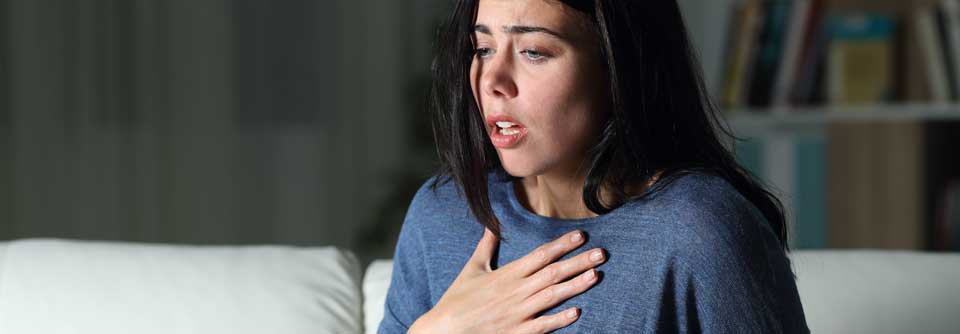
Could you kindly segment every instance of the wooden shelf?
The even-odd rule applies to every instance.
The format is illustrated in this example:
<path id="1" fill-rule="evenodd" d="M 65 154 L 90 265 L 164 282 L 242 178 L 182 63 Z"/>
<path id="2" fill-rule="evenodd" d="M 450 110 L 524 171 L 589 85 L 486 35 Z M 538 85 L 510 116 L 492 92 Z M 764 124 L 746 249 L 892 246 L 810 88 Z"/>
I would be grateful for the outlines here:
<path id="1" fill-rule="evenodd" d="M 834 123 L 853 122 L 857 123 L 870 122 L 948 121 L 960 121 L 960 104 L 892 104 L 888 105 L 850 106 L 794 107 L 780 107 L 765 109 L 737 109 L 723 114 L 734 131 L 741 132 L 816 129 Z"/>

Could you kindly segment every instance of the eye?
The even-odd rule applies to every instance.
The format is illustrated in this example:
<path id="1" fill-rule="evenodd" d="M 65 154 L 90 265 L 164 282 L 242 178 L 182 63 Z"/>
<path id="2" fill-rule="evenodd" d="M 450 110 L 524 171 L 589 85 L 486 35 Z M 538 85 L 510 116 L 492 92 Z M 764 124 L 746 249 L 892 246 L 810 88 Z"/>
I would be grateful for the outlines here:
<path id="1" fill-rule="evenodd" d="M 492 52 L 493 51 L 489 48 L 481 47 L 475 49 L 475 53 L 478 57 L 483 58 L 485 58 L 489 56 Z"/>
<path id="2" fill-rule="evenodd" d="M 527 49 L 529 50 L 524 50 L 520 52 L 520 53 L 524 55 L 529 59 L 533 61 L 541 61 L 548 57 L 546 57 L 546 55 L 538 51 L 534 50 L 531 50 Z"/>

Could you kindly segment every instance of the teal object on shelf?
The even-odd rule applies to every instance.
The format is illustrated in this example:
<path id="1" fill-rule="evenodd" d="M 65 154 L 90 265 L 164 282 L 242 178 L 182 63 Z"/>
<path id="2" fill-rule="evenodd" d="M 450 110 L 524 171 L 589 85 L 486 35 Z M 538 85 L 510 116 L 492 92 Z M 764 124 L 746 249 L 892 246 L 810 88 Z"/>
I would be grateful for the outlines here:
<path id="1" fill-rule="evenodd" d="M 796 138 L 795 159 L 795 209 L 796 221 L 795 226 L 796 236 L 794 248 L 809 249 L 826 248 L 828 233 L 826 223 L 827 217 L 826 186 L 826 141 L 823 136 L 815 135 L 807 135 Z"/>
<path id="2" fill-rule="evenodd" d="M 735 149 L 734 153 L 737 160 L 742 166 L 754 175 L 763 179 L 764 174 L 763 157 L 763 143 L 758 139 L 750 139 L 743 141 L 737 141 L 735 145 Z"/>

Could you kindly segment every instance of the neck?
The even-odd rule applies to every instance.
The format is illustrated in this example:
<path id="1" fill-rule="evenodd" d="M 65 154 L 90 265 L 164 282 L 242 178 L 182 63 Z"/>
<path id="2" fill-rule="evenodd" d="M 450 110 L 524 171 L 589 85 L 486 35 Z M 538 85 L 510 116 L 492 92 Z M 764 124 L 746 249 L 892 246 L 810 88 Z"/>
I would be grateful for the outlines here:
<path id="1" fill-rule="evenodd" d="M 528 209 L 541 216 L 564 219 L 578 219 L 595 217 L 599 216 L 587 208 L 583 199 L 583 191 L 586 175 L 567 176 L 545 175 L 525 176 L 520 183 L 515 184 L 515 191 L 520 202 Z M 654 184 L 659 177 L 660 171 L 642 186 L 636 187 L 629 187 L 627 191 L 632 194 L 638 194 Z M 601 201 L 606 202 L 610 197 L 609 191 L 604 186 L 601 190 Z"/>
<path id="2" fill-rule="evenodd" d="M 586 177 L 581 175 L 573 176 L 539 175 L 522 178 L 522 182 L 518 183 L 515 190 L 522 204 L 535 213 L 541 216 L 565 219 L 579 219 L 599 216 L 587 208 L 582 198 L 582 191 Z"/>

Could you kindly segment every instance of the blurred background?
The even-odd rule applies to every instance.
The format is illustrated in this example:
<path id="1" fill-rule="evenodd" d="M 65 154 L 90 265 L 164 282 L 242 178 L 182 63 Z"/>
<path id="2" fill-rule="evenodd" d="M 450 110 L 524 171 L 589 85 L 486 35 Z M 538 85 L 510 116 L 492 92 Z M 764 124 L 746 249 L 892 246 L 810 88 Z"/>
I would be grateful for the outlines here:
<path id="1" fill-rule="evenodd" d="M 0 240 L 42 237 L 170 243 L 332 245 L 354 250 L 363 261 L 390 257 L 406 210 L 417 189 L 437 167 L 425 103 L 435 31 L 450 10 L 452 0 L 94 0 L 0 0 Z M 730 126 L 742 140 L 729 145 L 743 164 L 773 187 L 787 206 L 794 249 L 871 248 L 958 251 L 960 243 L 960 9 L 954 0 L 680 0 L 712 94 Z"/>

